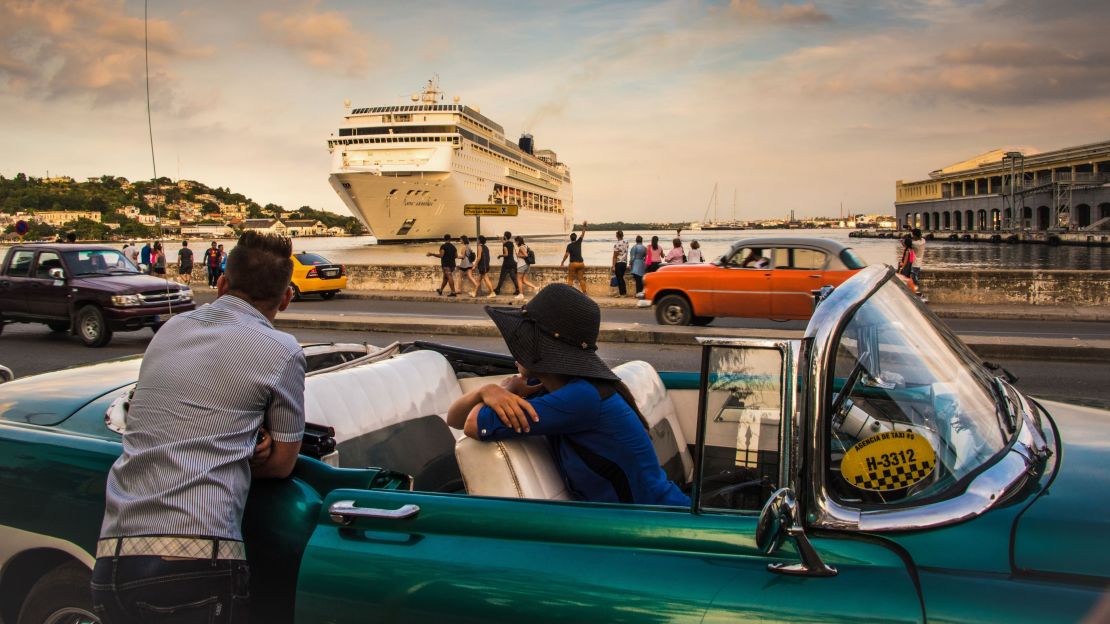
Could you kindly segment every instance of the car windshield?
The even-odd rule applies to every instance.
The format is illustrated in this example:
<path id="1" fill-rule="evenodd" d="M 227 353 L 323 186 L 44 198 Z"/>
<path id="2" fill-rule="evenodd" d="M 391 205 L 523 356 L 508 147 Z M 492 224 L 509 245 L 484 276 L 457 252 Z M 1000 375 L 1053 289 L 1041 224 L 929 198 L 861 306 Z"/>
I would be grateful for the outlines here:
<path id="1" fill-rule="evenodd" d="M 67 265 L 75 276 L 92 275 L 110 275 L 139 274 L 139 270 L 124 254 L 115 250 L 94 249 L 90 250 L 69 251 L 63 252 Z"/>
<path id="2" fill-rule="evenodd" d="M 296 259 L 301 265 L 308 266 L 312 266 L 330 264 L 328 260 L 318 254 L 310 253 L 300 253 L 295 255 Z"/>
<path id="3" fill-rule="evenodd" d="M 975 355 L 934 317 L 922 313 L 899 285 L 890 280 L 854 312 L 839 338 L 832 381 L 826 398 L 830 416 L 829 487 L 843 500 L 866 504 L 912 503 L 947 493 L 953 485 L 976 471 L 1004 448 L 1008 441 L 994 389 L 995 381 Z"/>
<path id="4" fill-rule="evenodd" d="M 852 270 L 865 268 L 867 265 L 852 248 L 846 248 L 841 251 L 840 256 L 841 261 L 847 266 L 847 268 Z"/>

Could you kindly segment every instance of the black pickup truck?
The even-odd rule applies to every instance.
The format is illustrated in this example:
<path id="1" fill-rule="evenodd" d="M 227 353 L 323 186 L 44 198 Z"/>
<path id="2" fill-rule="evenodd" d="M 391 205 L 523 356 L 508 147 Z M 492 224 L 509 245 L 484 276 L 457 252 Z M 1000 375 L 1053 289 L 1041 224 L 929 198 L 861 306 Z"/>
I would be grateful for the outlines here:
<path id="1" fill-rule="evenodd" d="M 0 267 L 0 333 L 5 324 L 14 322 L 45 323 L 52 331 L 70 331 L 91 347 L 105 346 L 110 340 L 114 331 L 131 331 L 150 326 L 155 331 L 173 314 L 195 309 L 191 289 L 172 281 L 143 274 L 121 251 L 107 246 L 72 244 L 26 244 L 11 247 Z"/>

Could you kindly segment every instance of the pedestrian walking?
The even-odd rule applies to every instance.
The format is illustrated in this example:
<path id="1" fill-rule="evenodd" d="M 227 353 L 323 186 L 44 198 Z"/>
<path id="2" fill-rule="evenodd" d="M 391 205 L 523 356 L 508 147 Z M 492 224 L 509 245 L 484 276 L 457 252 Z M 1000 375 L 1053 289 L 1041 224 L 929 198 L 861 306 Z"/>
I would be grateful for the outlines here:
<path id="1" fill-rule="evenodd" d="M 217 247 L 217 254 L 218 262 L 217 266 L 218 270 L 216 277 L 218 286 L 218 278 L 226 272 L 227 254 L 224 250 L 224 245 L 220 243 Z"/>
<path id="2" fill-rule="evenodd" d="M 516 248 L 517 274 L 519 294 L 514 298 L 523 299 L 526 292 L 526 287 L 531 287 L 534 294 L 537 289 L 536 285 L 528 279 L 531 265 L 535 263 L 535 254 L 525 242 L 523 236 L 515 236 Z"/>
<path id="3" fill-rule="evenodd" d="M 295 466 L 304 430 L 304 386 L 306 359 L 295 337 L 272 328 L 273 317 L 291 301 L 292 245 L 287 238 L 247 231 L 234 248 L 226 275 L 218 280 L 216 301 L 170 318 L 149 343 L 127 411 L 121 456 L 111 467 L 106 484 L 104 513 L 91 580 L 92 609 L 103 624 L 173 620 L 194 621 L 247 622 L 249 571 L 240 525 L 252 479 L 287 478 Z M 164 605 L 183 605 L 173 613 Z"/>
<path id="4" fill-rule="evenodd" d="M 150 242 L 146 241 L 140 252 L 140 266 L 143 272 L 149 274 L 151 273 L 151 261 L 152 247 Z"/>
<path id="5" fill-rule="evenodd" d="M 618 292 L 617 297 L 623 297 L 627 295 L 627 289 L 625 279 L 625 274 L 628 265 L 629 247 L 628 242 L 624 240 L 624 234 L 622 230 L 616 231 L 616 242 L 614 243 L 612 256 L 611 269 L 614 275 Z"/>
<path id="6" fill-rule="evenodd" d="M 483 235 L 479 235 L 477 241 L 476 260 L 477 282 L 472 296 L 476 298 L 479 294 L 482 282 L 484 283 L 489 294 L 492 295 L 494 289 L 488 274 L 490 269 L 490 252 L 487 243 L 487 238 Z"/>
<path id="7" fill-rule="evenodd" d="M 704 259 L 703 254 L 700 248 L 700 243 L 696 240 L 690 242 L 690 249 L 687 254 L 687 263 L 703 263 Z"/>
<path id="8" fill-rule="evenodd" d="M 663 251 L 659 244 L 659 236 L 652 236 L 650 245 L 647 246 L 647 267 L 646 271 L 649 273 L 657 270 L 662 266 L 663 258 Z"/>
<path id="9" fill-rule="evenodd" d="M 588 294 L 586 284 L 586 269 L 582 253 L 582 245 L 586 231 L 587 224 L 584 220 L 582 227 L 580 236 L 573 233 L 570 236 L 570 242 L 567 246 L 562 260 L 559 266 L 563 266 L 569 258 L 569 262 L 567 266 L 567 284 L 573 286 L 577 281 L 579 289 L 585 294 Z"/>
<path id="10" fill-rule="evenodd" d="M 673 247 L 667 254 L 663 261 L 667 264 L 681 264 L 686 262 L 686 254 L 680 238 L 676 237 L 672 242 Z"/>
<path id="11" fill-rule="evenodd" d="M 479 284 L 474 275 L 475 262 L 477 258 L 476 253 L 470 246 L 470 238 L 465 234 L 460 236 L 461 249 L 459 251 L 459 261 L 458 292 L 465 292 L 468 290 L 464 288 L 463 279 L 465 278 L 477 289 Z"/>
<path id="12" fill-rule="evenodd" d="M 165 255 L 161 241 L 157 241 L 154 245 L 151 255 L 152 272 L 156 275 L 163 276 L 166 274 L 166 260 Z"/>
<path id="13" fill-rule="evenodd" d="M 501 294 L 501 288 L 507 278 L 516 290 L 515 294 L 519 295 L 520 291 L 516 276 L 516 265 L 514 253 L 515 246 L 513 242 L 511 232 L 505 231 L 503 235 L 502 244 L 502 253 L 497 256 L 502 260 L 502 264 L 498 282 L 496 288 L 487 296 L 491 298 Z"/>
<path id="14" fill-rule="evenodd" d="M 903 251 L 902 255 L 899 261 L 898 272 L 907 277 L 912 277 L 912 269 L 915 258 L 915 254 L 913 248 L 913 240 L 911 234 L 906 234 L 901 240 Z"/>
<path id="15" fill-rule="evenodd" d="M 629 254 L 631 265 L 631 271 L 635 284 L 635 297 L 643 297 L 644 286 L 643 279 L 647 271 L 647 248 L 643 243 L 643 236 L 637 235 L 635 239 L 635 245 L 630 249 Z"/>
<path id="16" fill-rule="evenodd" d="M 193 251 L 189 249 L 187 240 L 183 240 L 181 249 L 178 252 L 178 264 L 179 282 L 186 285 L 190 284 L 194 264 Z"/>
<path id="17" fill-rule="evenodd" d="M 134 241 L 132 241 L 128 249 L 128 256 L 135 265 L 138 266 L 140 265 L 140 249 Z"/>
<path id="18" fill-rule="evenodd" d="M 439 258 L 442 274 L 442 280 L 440 285 L 436 290 L 437 294 L 442 295 L 445 287 L 450 286 L 451 292 L 446 296 L 453 297 L 457 295 L 454 277 L 454 273 L 456 266 L 457 254 L 457 250 L 451 242 L 452 238 L 450 234 L 445 234 L 441 245 L 438 252 L 428 252 L 426 256 Z"/>
<path id="19" fill-rule="evenodd" d="M 918 228 L 912 229 L 912 246 L 914 250 L 914 262 L 911 271 L 911 278 L 915 286 L 920 290 L 921 285 L 920 280 L 921 269 L 925 255 L 926 241 L 922 235 L 922 231 Z"/>
<path id="20" fill-rule="evenodd" d="M 210 248 L 205 251 L 204 260 L 208 278 L 208 286 L 213 289 L 216 287 L 216 282 L 219 275 L 220 259 L 216 241 L 212 241 Z"/>

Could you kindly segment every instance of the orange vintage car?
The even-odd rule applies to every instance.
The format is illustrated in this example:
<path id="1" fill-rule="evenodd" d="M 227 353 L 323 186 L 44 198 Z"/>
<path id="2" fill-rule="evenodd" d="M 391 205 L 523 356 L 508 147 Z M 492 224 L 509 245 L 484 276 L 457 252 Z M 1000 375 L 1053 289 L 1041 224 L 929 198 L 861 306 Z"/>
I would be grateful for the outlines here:
<path id="1" fill-rule="evenodd" d="M 818 238 L 790 238 L 785 237 L 742 240 L 733 244 L 725 255 L 712 263 L 669 265 L 645 276 L 643 307 L 654 306 L 657 323 L 665 325 L 707 325 L 717 317 L 744 317 L 783 320 L 808 320 L 813 312 L 814 291 L 826 286 L 838 286 L 867 265 L 852 249 L 834 240 Z M 902 281 L 914 290 L 908 279 Z"/>

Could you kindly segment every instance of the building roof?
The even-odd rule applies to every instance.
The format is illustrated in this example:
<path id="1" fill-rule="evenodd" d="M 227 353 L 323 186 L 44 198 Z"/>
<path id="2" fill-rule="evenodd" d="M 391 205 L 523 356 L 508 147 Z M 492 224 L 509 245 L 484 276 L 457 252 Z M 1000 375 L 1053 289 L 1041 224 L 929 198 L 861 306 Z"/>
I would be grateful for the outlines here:
<path id="1" fill-rule="evenodd" d="M 242 223 L 243 227 L 249 229 L 265 229 L 273 227 L 276 224 L 281 222 L 277 219 L 271 219 L 245 219 Z"/>
<path id="2" fill-rule="evenodd" d="M 321 223 L 319 220 L 313 219 L 292 219 L 288 220 L 283 221 L 287 227 L 313 227 Z"/>

